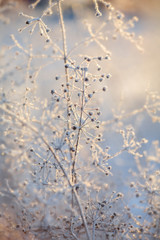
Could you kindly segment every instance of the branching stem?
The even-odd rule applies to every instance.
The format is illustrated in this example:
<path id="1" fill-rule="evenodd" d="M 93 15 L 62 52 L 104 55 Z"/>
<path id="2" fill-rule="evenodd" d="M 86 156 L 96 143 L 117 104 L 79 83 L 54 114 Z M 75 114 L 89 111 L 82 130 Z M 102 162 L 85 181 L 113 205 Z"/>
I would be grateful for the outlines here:
<path id="1" fill-rule="evenodd" d="M 70 95 L 69 78 L 69 72 L 67 66 L 66 68 L 67 60 L 67 50 L 66 35 L 65 26 L 63 16 L 62 8 L 61 4 L 61 0 L 58 0 L 58 9 L 60 21 L 61 30 L 62 34 L 63 50 L 63 57 L 65 72 L 66 84 L 67 90 L 67 94 L 66 92 L 67 96 L 67 129 L 70 130 L 70 123 L 69 114 L 70 110 L 69 112 L 70 104 Z M 70 150 L 70 156 L 72 162 L 73 157 L 72 153 Z M 69 147 L 71 150 L 71 143 L 69 138 Z"/>
<path id="2" fill-rule="evenodd" d="M 72 184 L 69 178 L 67 173 L 64 168 L 57 156 L 53 148 L 48 142 L 46 138 L 45 138 L 42 133 L 41 135 L 37 128 L 35 128 L 35 127 L 24 120 L 19 118 L 16 114 L 9 110 L 1 106 L 0 107 L 0 108 L 3 112 L 12 117 L 12 119 L 16 119 L 19 123 L 21 123 L 24 128 L 24 126 L 26 127 L 32 131 L 36 136 L 42 140 L 42 141 L 46 146 L 49 150 L 53 156 L 57 163 L 64 175 L 64 176 L 67 180 L 69 187 L 71 187 L 73 193 L 77 203 L 80 213 L 85 229 L 87 237 L 88 240 L 91 240 L 87 224 L 83 210 L 77 193 L 74 186 Z"/>
<path id="3" fill-rule="evenodd" d="M 76 161 L 78 150 L 79 143 L 81 131 L 82 129 L 82 120 L 84 108 L 84 102 L 85 86 L 84 81 L 85 83 L 85 70 L 84 72 L 84 76 L 82 78 L 82 90 L 81 105 L 79 120 L 79 124 L 78 128 L 77 139 L 75 148 L 75 152 L 72 166 L 72 183 L 73 181 L 75 185 L 76 182 L 75 167 Z"/>
<path id="4" fill-rule="evenodd" d="M 69 71 L 67 66 L 66 68 L 67 60 L 67 50 L 66 35 L 65 26 L 63 17 L 63 13 L 61 4 L 61 0 L 58 0 L 58 8 L 60 20 L 60 24 L 61 28 L 63 45 L 64 59 L 64 64 L 66 80 L 67 94 L 67 127 L 69 131 L 71 129 L 69 115 L 71 105 L 70 100 L 70 96 L 69 77 Z M 73 194 L 75 198 L 79 208 L 80 213 L 85 229 L 87 237 L 88 240 L 92 239 L 90 237 L 88 228 L 84 213 L 77 193 L 74 187 L 72 187 L 72 208 L 73 206 Z M 78 132 L 76 148 L 75 154 L 74 157 L 72 153 L 70 150 L 70 155 L 72 162 L 72 167 L 71 171 L 72 177 L 72 184 L 74 183 L 73 178 L 75 163 L 76 156 L 77 154 L 78 146 L 80 135 L 80 130 L 82 118 L 83 106 L 83 96 L 82 98 L 82 106 L 80 119 L 79 126 L 79 132 Z M 69 146 L 71 150 L 71 143 L 69 139 Z"/>

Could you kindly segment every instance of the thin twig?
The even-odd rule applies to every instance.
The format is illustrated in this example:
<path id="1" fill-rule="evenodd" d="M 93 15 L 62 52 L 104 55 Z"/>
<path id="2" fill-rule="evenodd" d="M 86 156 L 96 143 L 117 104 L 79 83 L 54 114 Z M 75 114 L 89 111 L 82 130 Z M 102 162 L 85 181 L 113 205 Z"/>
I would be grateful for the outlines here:
<path id="1" fill-rule="evenodd" d="M 76 182 L 75 170 L 76 158 L 77 156 L 79 143 L 81 131 L 82 129 L 82 121 L 84 106 L 84 101 L 85 87 L 85 83 L 84 85 L 85 79 L 84 81 L 85 77 L 85 72 L 84 70 L 84 75 L 82 79 L 82 90 L 81 105 L 80 113 L 79 122 L 77 137 L 77 139 L 76 144 L 74 157 L 72 167 L 72 180 L 75 184 Z"/>
<path id="2" fill-rule="evenodd" d="M 70 95 L 69 78 L 69 74 L 68 69 L 69 68 L 65 67 L 67 63 L 67 51 L 66 34 L 64 22 L 62 9 L 61 4 L 61 0 L 58 0 L 58 9 L 60 20 L 61 30 L 62 34 L 63 48 L 63 56 L 65 72 L 66 81 L 67 93 L 66 92 L 67 96 L 67 129 L 70 130 L 70 126 L 69 113 L 70 99 Z M 72 161 L 73 156 L 72 158 L 72 153 L 70 150 L 70 157 Z M 69 138 L 69 147 L 71 150 L 71 143 Z"/>

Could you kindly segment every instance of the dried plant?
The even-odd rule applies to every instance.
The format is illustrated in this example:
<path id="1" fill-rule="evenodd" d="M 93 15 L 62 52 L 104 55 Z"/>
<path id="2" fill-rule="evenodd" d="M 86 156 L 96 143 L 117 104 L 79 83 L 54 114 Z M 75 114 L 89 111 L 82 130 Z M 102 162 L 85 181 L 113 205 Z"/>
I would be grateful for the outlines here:
<path id="1" fill-rule="evenodd" d="M 153 122 L 159 123 L 159 109 L 160 103 L 158 94 L 148 91 L 146 95 L 146 101 L 143 106 L 127 113 L 120 109 L 114 112 L 112 119 L 102 117 L 103 110 L 101 100 L 108 94 L 111 75 L 107 70 L 107 64 L 112 58 L 111 53 L 106 46 L 107 39 L 115 39 L 119 36 L 130 41 L 142 52 L 142 37 L 138 37 L 129 31 L 139 19 L 135 16 L 130 20 L 126 20 L 124 14 L 117 10 L 109 3 L 102 0 L 93 0 L 95 17 L 92 25 L 89 20 L 84 20 L 79 16 L 83 26 L 86 30 L 85 37 L 78 43 L 71 47 L 69 41 L 72 37 L 66 27 L 63 8 L 64 1 L 59 0 L 55 1 L 49 0 L 47 8 L 41 13 L 34 11 L 40 1 L 36 1 L 29 6 L 37 17 L 21 12 L 19 17 L 24 25 L 18 30 L 25 42 L 20 40 L 13 33 L 11 37 L 13 44 L 6 50 L 1 51 L 4 71 L 1 71 L 1 98 L 0 102 L 1 122 L 1 155 L 3 166 L 2 170 L 5 174 L 4 181 L 1 187 L 1 218 L 5 219 L 6 228 L 10 225 L 17 231 L 22 232 L 25 239 L 158 239 L 159 233 L 159 207 L 158 203 L 159 197 L 159 174 L 157 170 L 150 172 L 151 166 L 144 171 L 141 165 L 141 159 L 146 159 L 149 164 L 153 160 L 159 164 L 159 152 L 158 143 L 156 142 L 157 155 L 151 157 L 143 151 L 144 146 L 149 141 L 145 138 L 137 139 L 135 129 L 130 123 L 125 124 L 126 119 L 130 119 L 142 113 L 148 115 Z M 137 198 L 139 188 L 144 190 L 147 200 L 145 210 L 151 217 L 147 224 L 143 217 L 136 218 L 133 211 L 126 204 L 126 198 L 124 194 L 116 191 L 110 186 L 112 174 L 111 160 L 119 157 L 125 153 L 134 158 L 144 183 L 139 182 L 135 185 L 132 180 L 130 187 L 136 187 Z M 105 145 L 105 131 L 109 128 L 113 135 L 114 129 L 120 140 L 120 146 L 115 150 Z M 47 18 L 54 17 L 60 21 L 54 27 L 51 19 L 47 24 Z M 50 82 L 49 91 L 43 95 L 43 86 Z M 14 60 L 10 66 L 8 62 L 8 56 L 11 52 Z M 26 37 L 32 42 L 27 46 Z M 94 51 L 95 45 L 99 50 Z M 134 178 L 138 173 L 133 173 Z"/>

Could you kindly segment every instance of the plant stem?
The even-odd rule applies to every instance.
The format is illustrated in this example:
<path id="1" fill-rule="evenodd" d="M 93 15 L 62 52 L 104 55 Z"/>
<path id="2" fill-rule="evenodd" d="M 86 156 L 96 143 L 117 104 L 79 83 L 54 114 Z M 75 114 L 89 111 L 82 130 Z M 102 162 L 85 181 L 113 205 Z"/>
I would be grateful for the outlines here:
<path id="1" fill-rule="evenodd" d="M 59 13 L 60 21 L 62 36 L 63 45 L 64 61 L 65 73 L 66 79 L 67 95 L 67 129 L 69 130 L 71 129 L 69 115 L 69 109 L 71 105 L 70 102 L 70 97 L 69 78 L 69 74 L 67 66 L 66 68 L 67 60 L 67 51 L 66 34 L 65 27 L 64 23 L 63 14 L 61 3 L 61 0 L 58 0 L 58 9 Z M 87 237 L 88 240 L 92 239 L 90 237 L 88 228 L 84 213 L 77 193 L 73 186 L 72 188 L 72 208 L 73 206 L 73 194 L 75 198 L 79 208 L 80 213 L 85 229 Z M 79 139 L 80 135 L 80 131 L 79 131 L 77 139 L 76 152 L 73 160 L 73 155 L 71 151 L 70 150 L 70 155 L 72 162 L 72 168 L 71 172 L 72 178 L 72 184 L 74 183 L 74 179 L 73 179 L 75 160 L 78 148 Z M 81 110 L 81 114 L 80 121 L 79 125 L 81 126 L 82 113 L 83 109 L 82 108 Z M 69 139 L 69 148 L 71 147 L 71 143 Z M 83 104 L 82 107 L 83 108 Z M 83 100 L 82 101 L 83 103 Z"/>
<path id="2" fill-rule="evenodd" d="M 62 34 L 63 48 L 63 53 L 64 59 L 63 57 L 64 63 L 64 67 L 67 63 L 67 50 L 66 35 L 65 27 L 64 22 L 62 9 L 61 4 L 61 0 L 59 0 L 58 3 L 58 8 L 60 20 L 61 30 Z M 69 77 L 68 68 L 65 67 L 65 70 L 66 84 L 68 90 L 67 93 L 67 102 L 69 105 L 70 100 L 69 87 Z M 67 106 L 67 110 L 69 110 L 68 108 Z M 69 122 L 68 123 L 69 125 Z"/>
<path id="3" fill-rule="evenodd" d="M 77 138 L 75 149 L 74 160 L 73 158 L 72 169 L 72 183 L 73 181 L 75 185 L 76 183 L 75 167 L 76 162 L 76 158 L 77 156 L 79 143 L 81 131 L 82 129 L 82 121 L 84 106 L 84 101 L 85 87 L 84 83 L 85 79 L 85 73 L 84 71 L 84 76 L 82 78 L 82 94 L 81 103 L 80 116 L 78 129 Z"/>
<path id="4" fill-rule="evenodd" d="M 67 94 L 66 92 L 67 96 L 67 130 L 70 130 L 70 126 L 69 111 L 70 113 L 69 109 L 71 104 L 70 103 L 70 94 L 69 79 L 69 75 L 68 68 L 65 67 L 65 66 L 67 63 L 67 50 L 66 35 L 65 26 L 63 17 L 63 13 L 61 4 L 61 0 L 58 0 L 58 9 L 60 21 L 61 30 L 62 34 L 63 50 L 63 57 L 65 72 L 66 84 L 67 90 Z M 71 151 L 68 152 L 70 152 L 70 157 L 72 162 L 73 156 L 73 155 Z M 69 149 L 71 149 L 71 144 L 70 139 L 68 139 L 69 141 Z"/>

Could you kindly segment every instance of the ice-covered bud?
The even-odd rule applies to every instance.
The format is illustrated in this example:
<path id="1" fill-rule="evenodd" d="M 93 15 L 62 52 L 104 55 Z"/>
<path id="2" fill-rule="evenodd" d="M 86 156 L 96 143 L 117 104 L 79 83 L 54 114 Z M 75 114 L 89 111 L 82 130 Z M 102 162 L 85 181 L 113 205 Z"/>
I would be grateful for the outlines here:
<path id="1" fill-rule="evenodd" d="M 104 90 L 104 92 L 109 88 L 106 86 L 105 85 L 102 89 L 103 92 Z"/>

